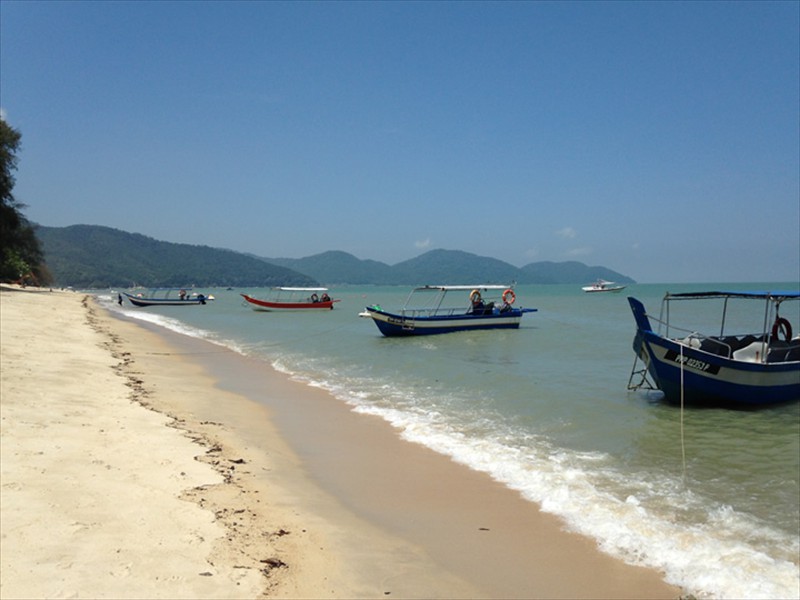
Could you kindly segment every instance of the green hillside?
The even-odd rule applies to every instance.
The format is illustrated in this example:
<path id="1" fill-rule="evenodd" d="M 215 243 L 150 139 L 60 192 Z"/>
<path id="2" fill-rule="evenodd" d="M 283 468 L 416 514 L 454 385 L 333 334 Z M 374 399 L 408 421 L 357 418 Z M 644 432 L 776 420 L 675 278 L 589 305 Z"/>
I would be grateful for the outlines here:
<path id="1" fill-rule="evenodd" d="M 430 251 L 413 259 L 396 264 L 391 269 L 392 278 L 396 283 L 411 285 L 426 284 L 443 285 L 482 283 L 507 284 L 520 279 L 520 269 L 502 261 L 461 251 L 443 250 L 439 249 Z"/>
<path id="2" fill-rule="evenodd" d="M 390 271 L 391 267 L 384 263 L 372 260 L 361 260 L 352 255 L 342 251 L 328 251 L 323 253 L 299 259 L 279 258 L 270 258 L 262 259 L 274 264 L 279 265 L 308 275 L 319 281 L 329 284 L 345 283 L 354 285 L 375 284 L 387 284 L 391 283 Z M 315 273 L 322 276 L 309 275 Z"/>
<path id="3" fill-rule="evenodd" d="M 37 226 L 36 234 L 42 244 L 46 263 L 52 274 L 56 285 L 84 288 L 130 287 L 137 285 L 148 287 L 178 287 L 191 286 L 214 287 L 240 286 L 315 285 L 316 281 L 312 277 L 236 252 L 201 246 L 163 242 L 141 235 L 99 226 L 76 225 L 63 228 Z"/>
<path id="4" fill-rule="evenodd" d="M 633 279 L 607 268 L 599 266 L 588 266 L 577 261 L 557 262 L 543 261 L 526 265 L 521 269 L 525 274 L 519 282 L 547 284 L 591 283 L 601 279 L 627 284 L 636 283 Z"/>

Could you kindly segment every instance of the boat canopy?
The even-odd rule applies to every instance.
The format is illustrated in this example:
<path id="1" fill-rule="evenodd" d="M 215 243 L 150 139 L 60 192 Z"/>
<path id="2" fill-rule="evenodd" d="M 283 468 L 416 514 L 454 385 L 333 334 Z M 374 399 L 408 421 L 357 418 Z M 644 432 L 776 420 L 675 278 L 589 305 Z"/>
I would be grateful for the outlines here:
<path id="1" fill-rule="evenodd" d="M 475 289 L 486 290 L 503 290 L 511 288 L 511 285 L 483 284 L 475 284 L 473 285 L 426 285 L 415 288 L 415 291 L 420 290 L 460 291 L 467 291 Z"/>
<path id="2" fill-rule="evenodd" d="M 296 292 L 319 292 L 328 291 L 328 288 L 322 287 L 287 287 L 277 286 L 271 289 L 283 291 Z"/>
<path id="3" fill-rule="evenodd" d="M 774 299 L 778 300 L 787 299 L 796 299 L 800 298 L 800 292 L 783 290 L 777 291 L 714 291 L 698 292 L 676 293 L 667 293 L 665 299 L 675 298 L 680 299 L 726 297 L 752 298 L 755 299 Z"/>

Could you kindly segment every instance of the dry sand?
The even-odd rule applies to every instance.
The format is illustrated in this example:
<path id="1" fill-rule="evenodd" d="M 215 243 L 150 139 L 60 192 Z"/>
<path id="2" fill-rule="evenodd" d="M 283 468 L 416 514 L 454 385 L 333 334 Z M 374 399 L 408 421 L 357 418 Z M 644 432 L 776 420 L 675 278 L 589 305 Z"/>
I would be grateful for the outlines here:
<path id="1" fill-rule="evenodd" d="M 210 344 L 113 318 L 82 294 L 2 287 L 0 303 L 0 598 L 156 598 L 361 597 L 677 598 L 681 593 L 650 570 L 628 566 L 599 552 L 591 540 L 564 531 L 560 522 L 486 477 L 416 445 L 404 442 L 383 421 L 353 413 L 322 391 L 295 383 L 265 366 Z"/>

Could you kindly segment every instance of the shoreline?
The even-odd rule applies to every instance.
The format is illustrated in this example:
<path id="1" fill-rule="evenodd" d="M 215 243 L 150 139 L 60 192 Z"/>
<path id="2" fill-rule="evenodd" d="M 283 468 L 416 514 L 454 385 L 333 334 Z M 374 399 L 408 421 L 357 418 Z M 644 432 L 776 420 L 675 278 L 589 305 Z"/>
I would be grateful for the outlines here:
<path id="1" fill-rule="evenodd" d="M 197 569 L 201 574 L 209 565 L 245 578 L 245 582 L 227 579 L 232 590 L 243 592 L 242 583 L 251 588 L 240 597 L 583 597 L 679 598 L 681 592 L 652 570 L 630 566 L 599 551 L 591 539 L 565 531 L 560 521 L 491 479 L 416 444 L 402 440 L 391 426 L 375 417 L 356 414 L 326 392 L 297 383 L 266 365 L 205 341 L 117 317 L 88 300 L 82 307 L 96 336 L 104 338 L 134 402 L 171 420 L 148 428 L 178 429 L 199 459 L 191 461 L 212 469 L 201 484 L 179 489 L 178 502 L 195 506 L 222 531 Z M 6 445 L 6 381 L 16 373 L 6 373 L 7 338 L 5 314 L 3 320 L 3 438 Z M 3 457 L 3 517 L 10 494 L 5 482 L 22 476 L 18 465 L 10 465 L 8 476 Z M 31 557 L 5 558 L 11 534 L 3 523 L 3 567 Z M 147 597 L 162 597 L 160 583 L 138 594 Z M 2 575 L 0 590 L 5 597 L 14 576 Z M 62 301 L 67 294 L 79 303 L 80 293 L 56 293 Z M 4 310 L 9 291 L 5 287 L 0 294 Z M 136 452 L 150 453 L 146 442 Z M 199 582 L 222 578 L 202 575 Z M 48 323 L 35 323 L 35 328 L 48 328 Z M 205 590 L 199 597 L 214 597 Z"/>

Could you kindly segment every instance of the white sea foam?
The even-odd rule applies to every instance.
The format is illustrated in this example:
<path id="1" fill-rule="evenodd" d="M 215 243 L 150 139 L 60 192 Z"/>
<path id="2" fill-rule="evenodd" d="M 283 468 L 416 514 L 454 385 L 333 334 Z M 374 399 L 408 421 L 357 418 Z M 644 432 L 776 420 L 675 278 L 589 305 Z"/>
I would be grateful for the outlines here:
<path id="1" fill-rule="evenodd" d="M 354 393 L 351 387 L 309 378 L 307 373 L 299 374 L 282 363 L 276 363 L 277 368 L 308 384 L 325 388 L 353 406 L 354 411 L 381 417 L 398 429 L 403 438 L 426 446 L 476 470 L 485 472 L 548 512 L 563 518 L 570 529 L 594 538 L 602 550 L 631 564 L 649 567 L 665 572 L 665 580 L 701 598 L 781 598 L 798 597 L 800 582 L 797 563 L 790 558 L 797 555 L 798 541 L 726 506 L 716 506 L 684 489 L 679 481 L 642 474 L 621 473 L 610 466 L 609 457 L 597 452 L 578 452 L 554 448 L 545 438 L 532 439 L 528 433 L 521 445 L 516 433 L 505 431 L 478 438 L 467 435 L 435 410 L 418 408 L 407 396 L 403 402 L 374 402 L 375 396 L 400 395 L 404 393 L 383 384 L 375 386 L 381 394 Z M 771 546 L 778 540 L 788 547 L 785 561 L 772 558 L 759 548 L 758 540 L 768 538 Z M 692 525 L 674 518 L 687 511 L 706 513 L 706 522 Z M 627 493 L 617 495 L 608 489 L 625 489 Z"/>
<path id="2" fill-rule="evenodd" d="M 149 323 L 186 336 L 201 339 L 215 344 L 242 354 L 248 354 L 245 346 L 233 340 L 221 338 L 214 332 L 190 325 L 177 319 L 156 313 L 119 307 L 110 296 L 99 295 L 97 300 L 109 310 L 123 315 L 128 318 Z"/>

